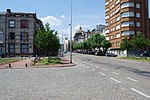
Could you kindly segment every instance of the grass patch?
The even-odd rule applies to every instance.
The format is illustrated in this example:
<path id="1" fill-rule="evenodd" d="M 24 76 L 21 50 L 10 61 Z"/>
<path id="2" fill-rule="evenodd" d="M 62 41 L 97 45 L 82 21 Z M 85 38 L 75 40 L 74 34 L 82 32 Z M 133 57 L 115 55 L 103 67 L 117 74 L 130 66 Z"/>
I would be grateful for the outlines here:
<path id="1" fill-rule="evenodd" d="M 42 60 L 35 64 L 38 65 L 50 65 L 61 64 L 61 59 L 59 58 L 46 58 Z"/>
<path id="2" fill-rule="evenodd" d="M 131 57 L 121 57 L 121 59 L 127 59 L 132 60 L 145 61 L 150 62 L 150 59 L 139 58 Z"/>
<path id="3" fill-rule="evenodd" d="M 5 59 L 0 59 L 0 64 L 3 64 L 13 62 L 19 60 L 17 59 L 11 59 L 3 58 Z"/>

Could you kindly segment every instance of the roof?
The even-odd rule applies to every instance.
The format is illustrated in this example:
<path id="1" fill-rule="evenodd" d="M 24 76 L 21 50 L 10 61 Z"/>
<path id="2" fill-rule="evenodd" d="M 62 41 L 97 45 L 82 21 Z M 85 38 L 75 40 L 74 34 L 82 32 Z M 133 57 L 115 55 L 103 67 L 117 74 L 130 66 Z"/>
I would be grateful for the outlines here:
<path id="1" fill-rule="evenodd" d="M 77 30 L 76 34 L 84 32 L 82 29 L 82 27 L 81 27 Z"/>

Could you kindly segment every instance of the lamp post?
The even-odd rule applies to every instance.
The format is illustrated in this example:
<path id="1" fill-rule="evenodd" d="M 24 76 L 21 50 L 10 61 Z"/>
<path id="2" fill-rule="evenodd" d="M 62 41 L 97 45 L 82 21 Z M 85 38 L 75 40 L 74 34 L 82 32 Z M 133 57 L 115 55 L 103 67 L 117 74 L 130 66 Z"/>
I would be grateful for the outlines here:
<path id="1" fill-rule="evenodd" d="M 70 63 L 72 63 L 72 0 L 71 1 L 70 7 L 71 5 L 70 10 L 71 10 L 70 13 L 71 11 L 70 18 Z"/>
<path id="2" fill-rule="evenodd" d="M 64 41 L 63 34 L 64 36 L 63 31 L 63 27 L 62 30 L 62 56 L 63 58 L 64 46 Z"/>

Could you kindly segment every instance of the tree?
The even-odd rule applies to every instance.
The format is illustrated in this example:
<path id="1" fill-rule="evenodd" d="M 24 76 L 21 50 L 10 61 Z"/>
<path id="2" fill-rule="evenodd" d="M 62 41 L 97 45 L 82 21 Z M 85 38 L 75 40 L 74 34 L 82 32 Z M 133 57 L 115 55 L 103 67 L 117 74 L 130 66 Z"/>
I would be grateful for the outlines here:
<path id="1" fill-rule="evenodd" d="M 112 43 L 106 40 L 103 40 L 101 43 L 101 45 L 103 50 L 103 54 L 104 56 L 107 51 L 109 47 L 110 48 L 112 45 Z"/>
<path id="2" fill-rule="evenodd" d="M 46 24 L 44 29 L 42 30 L 38 30 L 35 38 L 35 45 L 38 50 L 38 53 L 42 54 L 45 53 L 48 55 L 51 54 L 49 55 L 56 54 L 57 54 L 59 49 L 60 49 L 60 45 L 58 37 L 56 36 L 57 32 L 54 31 L 56 30 L 51 30 L 49 26 L 49 24 Z"/>
<path id="3" fill-rule="evenodd" d="M 132 49 L 132 45 L 128 38 L 126 36 L 125 38 L 121 44 L 120 46 L 121 50 L 127 50 L 127 51 Z"/>
<path id="4" fill-rule="evenodd" d="M 105 36 L 102 35 L 98 33 L 94 35 L 87 40 L 84 41 L 84 42 L 77 44 L 76 44 L 72 47 L 74 47 L 74 50 L 81 49 L 86 51 L 87 54 L 90 50 L 91 52 L 93 48 L 95 51 L 95 48 L 99 48 L 99 51 L 104 55 L 107 51 L 108 48 L 111 47 L 112 44 L 108 41 L 106 40 Z M 102 47 L 102 51 L 101 49 Z"/>
<path id="5" fill-rule="evenodd" d="M 150 46 L 150 40 L 146 39 L 144 35 L 140 33 L 134 36 L 129 39 L 126 37 L 121 44 L 121 46 L 120 46 L 122 50 L 128 50 L 126 51 L 131 50 L 140 50 L 144 49 L 149 46 Z"/>
<path id="6" fill-rule="evenodd" d="M 144 49 L 149 46 L 150 46 L 150 40 L 146 39 L 146 38 L 143 34 L 139 33 L 139 34 L 136 35 L 138 36 L 133 36 L 131 40 L 132 45 L 132 49 L 135 50 L 140 50 Z"/>

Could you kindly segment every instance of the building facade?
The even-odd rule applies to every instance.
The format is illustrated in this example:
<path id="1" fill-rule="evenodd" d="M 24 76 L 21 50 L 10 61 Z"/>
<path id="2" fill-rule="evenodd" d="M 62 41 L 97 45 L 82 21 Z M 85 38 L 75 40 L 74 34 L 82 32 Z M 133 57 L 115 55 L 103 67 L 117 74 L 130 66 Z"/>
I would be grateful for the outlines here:
<path id="1" fill-rule="evenodd" d="M 145 35 L 146 37 L 150 39 L 149 28 L 149 24 L 148 7 L 148 0 L 105 0 L 105 4 L 106 12 L 105 11 L 106 16 L 105 21 L 106 19 L 106 36 L 108 40 L 112 43 L 112 48 L 111 46 L 110 51 L 116 54 L 121 55 L 126 55 L 126 53 L 124 50 L 123 53 L 120 49 L 120 45 L 123 40 L 125 36 L 129 37 L 136 34 L 141 33 Z"/>
<path id="2" fill-rule="evenodd" d="M 7 9 L 7 12 L 0 13 L 0 55 L 3 55 L 7 57 L 10 56 L 33 56 L 34 54 L 34 40 L 36 32 L 36 30 L 44 28 L 43 27 L 43 23 L 38 19 L 37 18 L 35 13 L 23 13 L 11 12 L 11 10 L 9 9 Z"/>
<path id="3" fill-rule="evenodd" d="M 98 33 L 102 35 L 106 36 L 105 31 L 105 25 L 103 25 L 99 24 L 101 25 L 96 25 L 96 29 L 95 27 L 94 29 L 90 31 L 91 30 L 83 31 L 83 30 L 81 26 L 77 31 L 74 36 L 74 39 L 75 43 L 80 43 L 88 39 L 93 35 L 97 33 Z"/>

